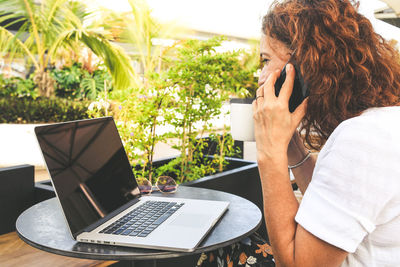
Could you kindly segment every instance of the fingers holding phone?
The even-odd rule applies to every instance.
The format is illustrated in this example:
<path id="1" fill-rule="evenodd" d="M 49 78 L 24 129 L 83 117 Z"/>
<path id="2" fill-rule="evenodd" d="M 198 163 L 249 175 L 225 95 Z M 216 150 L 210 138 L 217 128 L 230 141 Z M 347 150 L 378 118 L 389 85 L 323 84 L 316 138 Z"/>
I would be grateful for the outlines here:
<path id="1" fill-rule="evenodd" d="M 281 98 L 285 103 L 289 103 L 289 101 L 294 89 L 295 71 L 293 67 L 293 65 L 288 63 L 285 66 L 281 72 L 279 77 L 275 83 L 274 86 L 275 90 L 275 94 L 276 96 Z"/>
<path id="2" fill-rule="evenodd" d="M 284 68 L 271 73 L 266 81 L 257 91 L 257 98 L 253 103 L 253 107 L 255 126 L 255 134 L 257 145 L 257 150 L 265 150 L 265 146 L 278 148 L 283 151 L 287 151 L 287 146 L 294 131 L 298 125 L 305 113 L 305 102 L 298 111 L 296 109 L 308 95 L 308 91 L 300 74 L 292 64 L 286 64 Z"/>
<path id="3" fill-rule="evenodd" d="M 277 80 L 274 86 L 275 88 L 275 95 L 278 96 L 286 79 L 287 73 L 285 72 L 289 71 L 288 67 L 290 68 L 290 72 L 294 72 L 294 79 L 292 88 L 293 88 L 290 94 L 289 103 L 289 111 L 292 112 L 298 107 L 309 94 L 309 90 L 307 85 L 304 81 L 304 79 L 299 69 L 296 64 L 287 63 L 282 70 L 280 76 Z M 291 80 L 290 83 L 291 85 Z"/>
<path id="4" fill-rule="evenodd" d="M 275 91 L 276 96 L 282 97 L 282 101 L 288 104 L 289 111 L 293 114 L 296 128 L 304 116 L 306 111 L 306 105 L 305 101 L 309 94 L 309 90 L 307 85 L 306 85 L 298 67 L 288 62 L 283 69 L 278 79 L 274 85 Z"/>

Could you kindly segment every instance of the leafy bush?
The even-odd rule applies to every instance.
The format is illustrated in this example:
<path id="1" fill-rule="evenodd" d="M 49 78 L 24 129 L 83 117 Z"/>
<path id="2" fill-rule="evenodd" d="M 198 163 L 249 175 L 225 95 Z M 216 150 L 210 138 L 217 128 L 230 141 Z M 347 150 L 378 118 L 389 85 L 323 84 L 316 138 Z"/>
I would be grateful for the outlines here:
<path id="1" fill-rule="evenodd" d="M 178 47 L 172 49 L 170 57 L 162 57 L 163 63 L 169 66 L 167 70 L 157 73 L 147 72 L 145 76 L 145 85 L 141 88 L 136 88 L 129 97 L 125 97 L 121 103 L 118 118 L 119 122 L 118 128 L 132 166 L 142 166 L 136 169 L 136 177 L 145 177 L 151 179 L 163 173 L 173 176 L 179 183 L 194 180 L 203 176 L 220 171 L 227 165 L 225 158 L 235 153 L 233 146 L 234 139 L 226 135 L 229 126 L 224 125 L 224 129 L 216 129 L 212 122 L 216 118 L 222 114 L 222 106 L 228 100 L 230 95 L 247 90 L 248 81 L 254 80 L 253 70 L 245 67 L 241 59 L 245 51 L 227 52 L 216 52 L 224 38 L 214 38 L 206 41 L 188 40 L 179 43 Z M 153 171 L 152 167 L 155 144 L 166 141 L 173 142 L 172 147 L 180 151 L 180 156 L 173 160 L 167 165 Z M 208 144 L 197 139 L 206 134 L 218 144 L 214 158 L 205 158 L 203 152 Z M 221 136 L 212 135 L 217 131 L 225 134 Z"/>
<path id="2" fill-rule="evenodd" d="M 180 171 L 179 182 L 194 180 L 203 175 L 202 171 L 208 168 L 214 169 L 217 164 L 219 169 L 223 168 L 224 163 L 208 162 L 199 168 L 204 156 L 199 151 L 197 137 L 203 137 L 205 133 L 212 133 L 217 131 L 211 121 L 222 114 L 222 107 L 232 94 L 245 90 L 244 85 L 254 73 L 244 68 L 241 59 L 244 51 L 224 52 L 217 52 L 217 48 L 220 47 L 224 38 L 212 38 L 206 41 L 188 40 L 180 44 L 173 58 L 169 59 L 173 64 L 168 70 L 166 75 L 169 87 L 174 89 L 174 97 L 170 104 L 170 108 L 164 116 L 165 120 L 174 128 L 169 137 L 175 138 L 179 141 L 172 147 L 180 151 L 179 164 Z M 221 146 L 227 145 L 224 138 Z M 223 153 L 219 159 L 223 159 L 225 155 Z"/>
<path id="3" fill-rule="evenodd" d="M 14 97 L 2 97 L 0 100 L 0 123 L 40 123 L 59 122 L 82 119 L 88 118 L 87 109 L 89 103 L 82 101 L 77 102 L 59 98 L 35 98 L 26 97 L 22 98 Z"/>
<path id="4" fill-rule="evenodd" d="M 35 97 L 37 96 L 37 92 L 35 89 L 35 84 L 32 78 L 24 79 L 17 77 L 6 78 L 2 75 L 0 73 L 0 97 L 5 97 L 9 96 L 18 97 Z"/>
<path id="5" fill-rule="evenodd" d="M 82 67 L 82 64 L 75 62 L 70 66 L 66 66 L 61 69 L 53 69 L 51 72 L 52 78 L 56 81 L 55 90 L 56 96 L 65 98 L 74 99 L 96 99 L 100 92 L 104 91 L 104 84 L 106 80 L 107 85 L 111 84 L 111 76 L 105 69 L 99 68 L 95 70 L 91 73 Z M 108 87 L 108 91 L 112 90 Z"/>
<path id="6" fill-rule="evenodd" d="M 174 178 L 178 184 L 187 181 L 192 181 L 208 175 L 212 175 L 224 171 L 229 163 L 226 159 L 228 157 L 239 157 L 241 153 L 240 147 L 235 142 L 229 133 L 220 134 L 212 133 L 207 137 L 195 139 L 195 144 L 196 150 L 190 162 L 190 171 L 185 172 L 185 179 L 179 179 L 182 174 L 181 170 L 182 160 L 181 155 L 175 158 L 164 165 L 155 169 L 156 176 L 168 175 Z"/>
<path id="7" fill-rule="evenodd" d="M 168 134 L 164 133 L 156 132 L 156 128 L 168 126 L 167 121 L 163 119 L 167 107 L 173 96 L 164 77 L 156 73 L 152 73 L 147 81 L 147 86 L 142 88 L 138 88 L 131 96 L 121 103 L 119 115 L 120 124 L 118 126 L 130 159 L 133 164 L 139 163 L 143 166 L 142 173 L 137 173 L 137 177 L 148 177 L 151 182 L 153 175 L 152 164 L 154 156 L 155 145 L 160 142 L 165 142 Z"/>

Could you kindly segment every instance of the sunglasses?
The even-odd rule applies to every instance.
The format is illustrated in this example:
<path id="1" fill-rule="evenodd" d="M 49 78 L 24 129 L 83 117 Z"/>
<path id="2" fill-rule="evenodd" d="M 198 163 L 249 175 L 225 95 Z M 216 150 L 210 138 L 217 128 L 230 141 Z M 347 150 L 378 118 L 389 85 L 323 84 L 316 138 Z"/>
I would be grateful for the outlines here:
<path id="1" fill-rule="evenodd" d="M 154 187 L 152 184 L 148 179 L 140 177 L 141 178 L 136 178 L 137 183 L 139 187 L 140 193 L 143 195 L 147 195 L 154 191 L 160 191 L 163 193 L 174 193 L 178 190 L 177 189 L 178 186 L 173 178 L 169 176 L 162 176 L 158 177 Z"/>

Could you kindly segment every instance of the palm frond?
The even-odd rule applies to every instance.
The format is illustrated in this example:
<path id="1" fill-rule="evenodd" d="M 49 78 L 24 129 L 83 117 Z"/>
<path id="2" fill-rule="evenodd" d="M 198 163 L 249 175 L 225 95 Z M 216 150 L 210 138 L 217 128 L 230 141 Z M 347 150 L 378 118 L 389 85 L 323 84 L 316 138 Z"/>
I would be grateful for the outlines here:
<path id="1" fill-rule="evenodd" d="M 52 22 L 54 17 L 57 15 L 62 7 L 63 4 L 67 2 L 67 0 L 48 0 L 44 2 L 46 4 L 44 5 L 46 10 L 45 12 L 47 20 L 48 22 Z"/>
<path id="2" fill-rule="evenodd" d="M 107 33 L 104 29 L 90 29 L 85 20 L 91 13 L 85 11 L 84 6 L 80 4 L 74 4 L 67 0 L 42 0 L 39 5 L 35 4 L 35 0 L 0 0 L 0 21 L 19 20 L 19 21 L 26 20 L 16 35 L 12 34 L 4 28 L 0 28 L 0 42 L 1 52 L 19 51 L 30 58 L 35 66 L 36 71 L 43 72 L 50 61 L 56 59 L 57 49 L 67 47 L 74 48 L 81 47 L 82 44 L 86 46 L 95 54 L 104 61 L 104 63 L 112 77 L 115 89 L 124 89 L 128 88 L 134 84 L 135 80 L 134 72 L 128 57 L 121 48 L 111 43 L 108 38 Z M 19 35 L 23 32 L 29 33 L 24 38 L 18 39 Z"/>
<path id="3" fill-rule="evenodd" d="M 116 89 L 124 89 L 129 88 L 132 84 L 133 70 L 129 59 L 120 47 L 118 47 L 103 39 L 102 36 L 96 35 L 90 35 L 82 34 L 82 41 L 98 56 L 103 59 L 105 64 L 110 72 L 112 76 L 113 82 Z"/>
<path id="4" fill-rule="evenodd" d="M 80 19 L 80 21 L 85 21 L 88 17 L 92 15 L 93 11 L 88 11 L 88 7 L 82 3 L 77 1 L 68 1 L 65 6 L 67 10 L 70 10 L 74 15 L 76 17 Z"/>
<path id="5" fill-rule="evenodd" d="M 31 32 L 33 35 L 36 43 L 39 60 L 40 64 L 38 65 L 42 68 L 44 68 L 44 57 L 43 59 L 44 53 L 44 49 L 42 41 L 40 37 L 39 30 L 39 26 L 36 21 L 35 10 L 36 8 L 33 2 L 29 0 L 23 0 L 23 1 L 25 5 L 25 9 L 27 13 L 27 16 L 30 22 L 32 28 Z"/>
<path id="6" fill-rule="evenodd" d="M 24 17 L 16 17 L 15 14 L 8 14 L 4 13 L 3 15 L 0 15 L 0 24 L 2 24 L 4 28 L 8 28 L 21 23 L 22 22 L 26 21 L 26 18 Z"/>
<path id="7" fill-rule="evenodd" d="M 122 48 L 112 44 L 99 33 L 95 31 L 86 31 L 73 29 L 73 30 L 62 33 L 54 44 L 50 51 L 52 55 L 58 47 L 63 43 L 67 43 L 71 44 L 78 41 L 83 43 L 96 55 L 103 60 L 112 77 L 115 90 L 116 89 L 124 89 L 128 88 L 134 84 L 133 75 L 134 72 L 129 59 L 122 49 Z"/>
<path id="8" fill-rule="evenodd" d="M 12 59 L 16 54 L 23 54 L 29 57 L 32 62 L 35 66 L 37 69 L 39 66 L 37 60 L 31 52 L 22 41 L 18 39 L 16 35 L 13 34 L 4 28 L 0 26 L 0 50 L 2 54 L 9 53 Z"/>
<path id="9" fill-rule="evenodd" d="M 0 0 L 0 14 L 12 14 L 16 17 L 26 17 L 27 15 L 25 7 L 25 4 L 23 0 Z M 30 2 L 34 2 L 31 0 L 27 1 Z"/>

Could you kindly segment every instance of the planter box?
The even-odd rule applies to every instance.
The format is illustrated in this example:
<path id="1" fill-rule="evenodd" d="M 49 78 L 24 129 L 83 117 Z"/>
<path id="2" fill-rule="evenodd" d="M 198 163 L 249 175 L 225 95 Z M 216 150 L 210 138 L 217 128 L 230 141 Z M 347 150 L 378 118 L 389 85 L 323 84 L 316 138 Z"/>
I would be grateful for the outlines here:
<path id="1" fill-rule="evenodd" d="M 203 155 L 211 155 L 218 154 L 217 151 L 217 142 L 210 139 L 212 138 L 208 137 L 202 137 L 201 139 L 208 144 L 202 151 Z M 240 153 L 236 156 L 233 158 L 238 158 L 243 159 L 244 151 L 244 142 L 242 141 L 234 140 L 234 147 L 240 149 Z"/>

